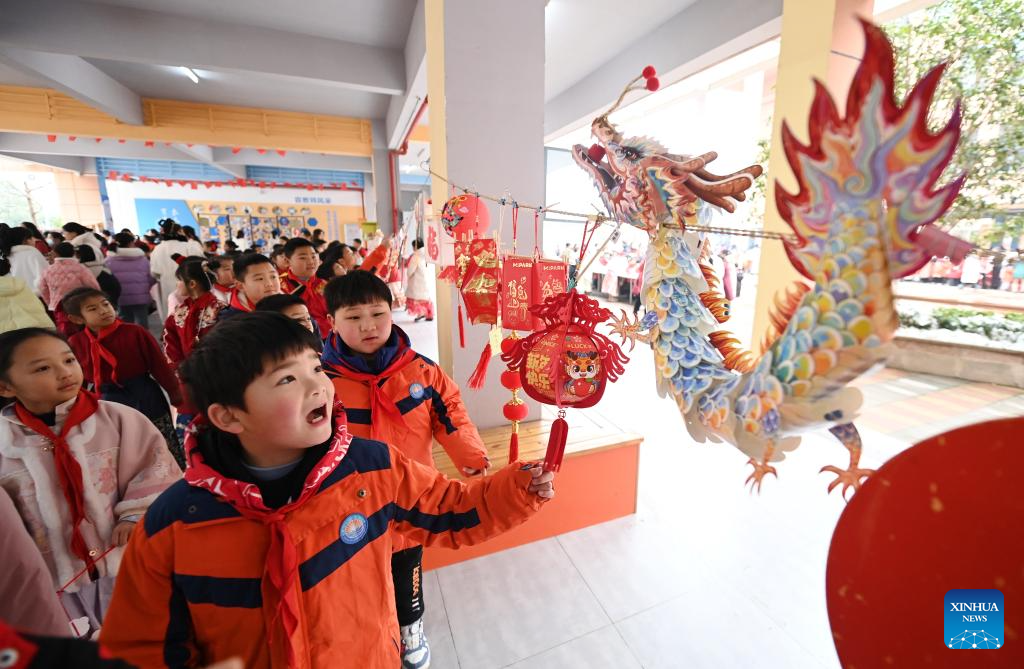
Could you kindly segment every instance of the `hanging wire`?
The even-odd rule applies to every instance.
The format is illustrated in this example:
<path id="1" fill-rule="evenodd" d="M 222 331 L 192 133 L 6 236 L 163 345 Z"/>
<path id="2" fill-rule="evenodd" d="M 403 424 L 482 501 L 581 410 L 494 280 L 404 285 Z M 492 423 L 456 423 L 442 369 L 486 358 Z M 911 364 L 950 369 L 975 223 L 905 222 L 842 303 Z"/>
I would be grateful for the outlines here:
<path id="1" fill-rule="evenodd" d="M 738 236 L 781 241 L 795 246 L 799 244 L 799 237 L 794 234 L 758 229 L 749 229 L 692 224 L 686 224 L 686 231 L 733 236 Z M 565 216 L 584 219 L 597 225 L 615 224 L 617 231 L 624 221 L 601 213 L 589 214 L 550 208 L 543 205 L 531 205 L 515 200 L 519 208 L 532 210 L 541 213 L 559 214 Z M 423 162 L 420 167 L 453 189 L 502 205 L 511 200 L 511 195 L 504 198 L 487 195 L 459 185 L 431 169 L 428 162 Z M 983 249 L 974 245 L 969 253 L 982 257 L 1003 257 L 1007 254 L 1003 251 Z M 598 249 L 598 254 L 607 245 L 607 241 Z M 668 227 L 678 227 L 671 224 L 662 224 Z M 593 262 L 593 257 L 587 267 Z"/>

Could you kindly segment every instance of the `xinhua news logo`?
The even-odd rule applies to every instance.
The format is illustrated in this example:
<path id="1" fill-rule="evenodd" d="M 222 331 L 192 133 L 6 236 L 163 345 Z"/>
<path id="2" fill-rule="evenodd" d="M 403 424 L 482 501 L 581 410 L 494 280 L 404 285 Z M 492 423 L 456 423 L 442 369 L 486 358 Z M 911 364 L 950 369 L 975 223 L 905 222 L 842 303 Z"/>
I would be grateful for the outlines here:
<path id="1" fill-rule="evenodd" d="M 1004 597 L 1001 591 L 994 589 L 953 589 L 946 592 L 944 604 L 944 643 L 947 648 L 975 650 L 1001 648 L 1004 642 L 1003 634 L 1004 626 Z"/>

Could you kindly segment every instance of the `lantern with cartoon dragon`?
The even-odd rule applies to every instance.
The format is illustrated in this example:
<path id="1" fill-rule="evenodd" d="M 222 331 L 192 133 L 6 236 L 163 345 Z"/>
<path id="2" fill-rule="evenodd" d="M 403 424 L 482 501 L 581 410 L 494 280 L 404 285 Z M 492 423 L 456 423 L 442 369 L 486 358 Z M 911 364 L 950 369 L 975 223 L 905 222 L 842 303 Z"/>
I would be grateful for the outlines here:
<path id="1" fill-rule="evenodd" d="M 963 183 L 964 175 L 941 187 L 935 185 L 954 152 L 960 132 L 959 107 L 942 130 L 931 134 L 926 125 L 930 102 L 944 67 L 936 67 L 916 85 L 902 106 L 893 97 L 893 50 L 880 29 L 865 22 L 866 52 L 850 88 L 844 117 L 822 85 L 816 82 L 809 123 L 810 144 L 803 145 L 783 126 L 784 151 L 801 187 L 795 195 L 776 188 L 778 210 L 796 235 L 784 244 L 791 264 L 811 283 L 797 282 L 777 301 L 760 355 L 745 350 L 719 325 L 728 318 L 728 302 L 721 296 L 710 265 L 708 243 L 703 232 L 687 229 L 705 223 L 712 205 L 730 212 L 762 171 L 758 165 L 721 177 L 705 170 L 716 153 L 691 156 L 672 154 L 651 138 L 623 137 L 605 114 L 593 120 L 594 147 L 574 146 L 574 160 L 593 177 L 611 217 L 649 232 L 642 296 L 649 313 L 642 323 L 623 317 L 614 319 L 613 331 L 628 339 L 652 344 L 659 393 L 674 398 L 695 441 L 729 442 L 750 457 L 754 470 L 746 481 L 759 490 L 764 476 L 777 470 L 771 465 L 800 444 L 799 433 L 824 425 L 849 450 L 849 466 L 822 468 L 837 475 L 828 488 L 856 489 L 872 471 L 860 467 L 861 439 L 853 422 L 863 395 L 848 383 L 885 360 L 898 324 L 890 282 L 919 270 L 939 248 L 963 244 L 930 225 L 948 209 Z M 622 94 L 638 89 L 639 76 Z"/>

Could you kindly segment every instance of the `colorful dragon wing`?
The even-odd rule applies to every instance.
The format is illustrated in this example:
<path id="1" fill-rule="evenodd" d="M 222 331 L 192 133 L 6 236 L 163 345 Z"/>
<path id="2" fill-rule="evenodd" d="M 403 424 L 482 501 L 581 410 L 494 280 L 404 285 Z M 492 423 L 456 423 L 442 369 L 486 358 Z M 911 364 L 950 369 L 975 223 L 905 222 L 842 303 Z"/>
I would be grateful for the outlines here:
<path id="1" fill-rule="evenodd" d="M 917 84 L 902 106 L 893 99 L 893 49 L 879 28 L 864 22 L 867 42 L 865 56 L 851 84 L 845 117 L 841 118 L 825 88 L 818 82 L 810 120 L 810 143 L 802 146 L 784 125 L 783 134 L 784 149 L 801 187 L 794 195 L 775 185 L 779 212 L 798 238 L 785 246 L 794 267 L 815 284 L 805 293 L 770 347 L 771 373 L 779 381 L 786 396 L 782 413 L 792 418 L 783 428 L 797 428 L 815 418 L 819 422 L 849 420 L 850 400 L 844 410 L 824 401 L 828 415 L 816 415 L 807 408 L 830 396 L 886 357 L 886 344 L 892 340 L 898 324 L 893 302 L 891 280 L 918 270 L 931 256 L 931 249 L 919 239 L 919 229 L 932 223 L 949 207 L 963 183 L 963 175 L 940 189 L 934 185 L 951 158 L 959 135 L 959 111 L 955 109 L 946 127 L 933 135 L 927 128 L 928 107 L 943 68 L 936 68 Z"/>

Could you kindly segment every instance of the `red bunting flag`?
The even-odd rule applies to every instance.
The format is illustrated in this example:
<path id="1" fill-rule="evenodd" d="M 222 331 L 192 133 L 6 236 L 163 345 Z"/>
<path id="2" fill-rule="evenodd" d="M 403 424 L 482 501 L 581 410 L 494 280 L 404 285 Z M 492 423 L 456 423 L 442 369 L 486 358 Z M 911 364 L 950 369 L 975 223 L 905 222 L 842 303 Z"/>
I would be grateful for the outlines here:
<path id="1" fill-rule="evenodd" d="M 266 154 L 266 149 L 264 149 L 260 148 L 262 149 L 257 149 L 257 153 L 260 155 L 262 155 Z"/>
<path id="2" fill-rule="evenodd" d="M 116 180 L 118 177 L 119 173 L 116 171 L 108 171 L 107 178 L 107 179 L 112 180 Z"/>
<path id="3" fill-rule="evenodd" d="M 240 154 L 241 148 L 239 147 L 232 147 L 231 152 L 232 154 L 237 155 L 239 152 Z"/>
<path id="4" fill-rule="evenodd" d="M 278 154 L 278 155 L 283 157 L 287 154 L 286 150 L 280 150 L 280 149 L 275 152 Z"/>
<path id="5" fill-rule="evenodd" d="M 151 148 L 155 146 L 155 142 L 151 140 L 143 142 L 145 147 L 149 147 Z"/>
<path id="6" fill-rule="evenodd" d="M 76 141 L 77 137 L 78 136 L 69 136 L 68 139 L 73 142 Z"/>
<path id="7" fill-rule="evenodd" d="M 51 143 L 55 143 L 57 139 L 57 135 L 47 135 L 47 141 Z"/>
<path id="8" fill-rule="evenodd" d="M 96 143 L 100 143 L 102 140 L 103 139 L 99 137 L 95 137 L 97 138 L 94 138 Z"/>
<path id="9" fill-rule="evenodd" d="M 126 140 L 124 139 L 119 139 L 117 140 L 119 144 L 125 144 L 126 142 Z"/>

